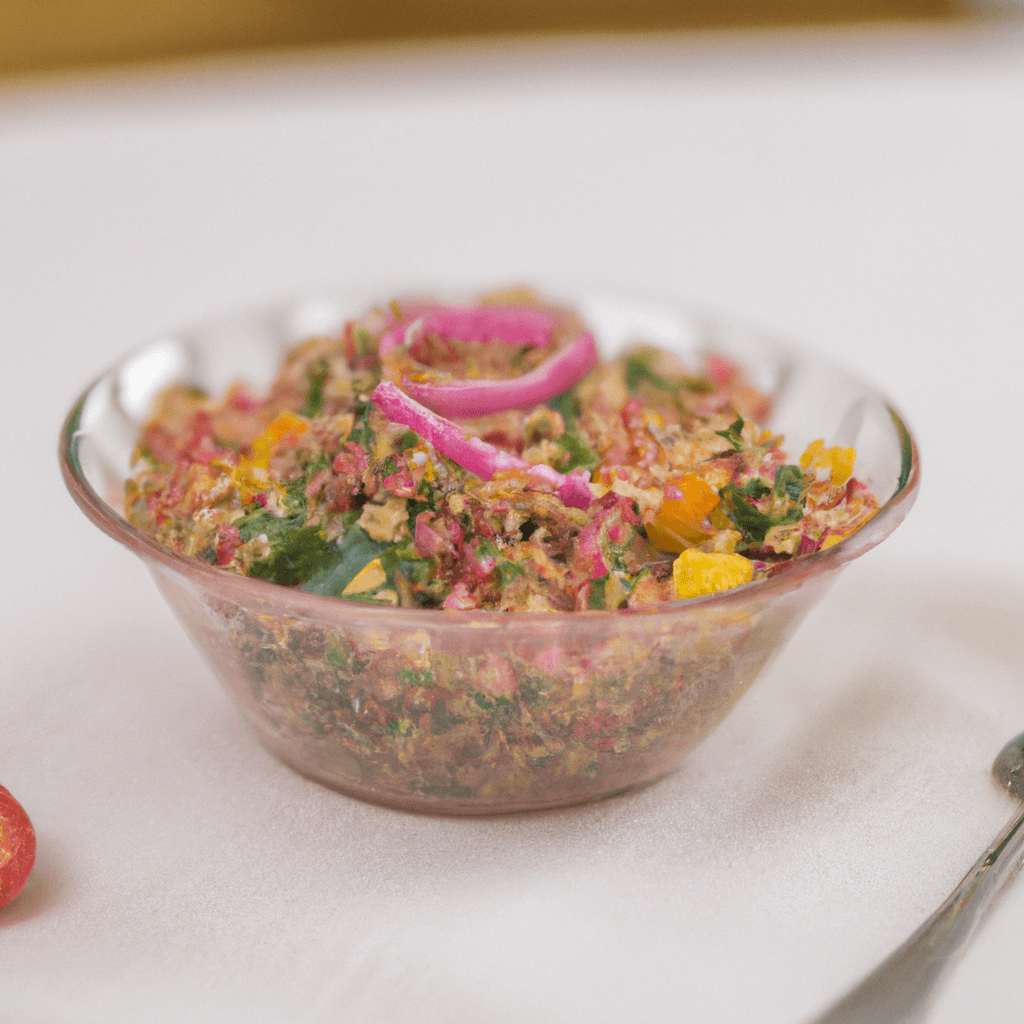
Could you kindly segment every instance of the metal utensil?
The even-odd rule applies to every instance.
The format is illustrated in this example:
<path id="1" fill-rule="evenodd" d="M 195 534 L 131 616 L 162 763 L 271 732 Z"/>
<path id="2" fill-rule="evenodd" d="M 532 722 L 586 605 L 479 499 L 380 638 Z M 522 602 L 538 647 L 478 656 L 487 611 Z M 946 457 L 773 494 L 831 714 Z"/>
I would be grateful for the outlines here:
<path id="1" fill-rule="evenodd" d="M 1009 825 L 988 848 L 944 903 L 912 936 L 851 991 L 812 1024 L 910 1024 L 923 1020 L 937 983 L 953 964 L 996 895 L 1016 873 L 1024 860 L 1024 806 L 1023 802 Z M 1024 802 L 1024 733 L 1007 743 L 992 764 L 993 777 L 1014 796 Z"/>

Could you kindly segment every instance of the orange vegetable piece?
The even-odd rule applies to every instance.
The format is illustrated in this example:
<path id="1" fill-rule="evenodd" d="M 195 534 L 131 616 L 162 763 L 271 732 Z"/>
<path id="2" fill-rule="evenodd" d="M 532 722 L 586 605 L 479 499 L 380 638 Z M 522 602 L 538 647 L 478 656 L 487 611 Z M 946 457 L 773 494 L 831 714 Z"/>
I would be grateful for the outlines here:
<path id="1" fill-rule="evenodd" d="M 300 435 L 308 432 L 309 426 L 306 421 L 293 413 L 286 411 L 281 414 L 270 423 L 262 435 L 256 438 L 252 445 L 252 460 L 255 465 L 265 468 L 269 465 L 270 457 L 274 448 L 288 435 Z"/>
<path id="2" fill-rule="evenodd" d="M 274 450 L 283 439 L 290 436 L 294 438 L 306 433 L 310 427 L 306 420 L 289 411 L 285 411 L 275 418 L 252 443 L 250 457 L 241 457 L 233 475 L 234 481 L 239 488 L 245 501 L 249 500 L 266 486 L 266 473 Z"/>
<path id="3" fill-rule="evenodd" d="M 666 493 L 680 493 L 682 497 L 666 497 L 654 519 L 646 525 L 648 537 L 655 546 L 663 550 L 680 552 L 707 539 L 710 534 L 702 525 L 703 520 L 720 502 L 719 494 L 702 478 L 694 474 L 688 474 L 666 485 Z"/>

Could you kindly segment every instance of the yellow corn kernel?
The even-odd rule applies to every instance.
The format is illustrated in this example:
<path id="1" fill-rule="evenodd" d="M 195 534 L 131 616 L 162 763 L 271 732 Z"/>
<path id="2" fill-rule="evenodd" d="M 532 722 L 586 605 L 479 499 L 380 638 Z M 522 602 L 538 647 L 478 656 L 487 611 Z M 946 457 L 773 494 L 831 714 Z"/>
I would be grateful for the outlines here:
<path id="1" fill-rule="evenodd" d="M 753 577 L 753 564 L 740 554 L 710 553 L 688 548 L 673 563 L 673 578 L 679 598 L 690 598 L 719 592 L 750 582 Z"/>

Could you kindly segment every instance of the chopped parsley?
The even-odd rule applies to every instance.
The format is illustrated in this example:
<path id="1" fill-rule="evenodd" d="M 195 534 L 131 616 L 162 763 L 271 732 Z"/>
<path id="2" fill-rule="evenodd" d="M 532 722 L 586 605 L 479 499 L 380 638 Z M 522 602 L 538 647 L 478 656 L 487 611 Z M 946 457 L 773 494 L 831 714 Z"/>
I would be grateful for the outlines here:
<path id="1" fill-rule="evenodd" d="M 328 376 L 329 368 L 326 359 L 321 359 L 314 362 L 307 372 L 308 387 L 306 400 L 298 414 L 311 419 L 323 413 L 324 397 L 324 387 Z"/>
<path id="2" fill-rule="evenodd" d="M 741 437 L 744 421 L 742 417 L 739 417 L 725 430 L 714 432 L 728 441 L 735 451 L 740 452 L 744 451 L 746 446 Z"/>
<path id="3" fill-rule="evenodd" d="M 803 507 L 795 506 L 778 515 L 770 515 L 760 510 L 746 499 L 742 489 L 733 484 L 728 484 L 721 492 L 726 499 L 726 512 L 741 532 L 753 542 L 760 544 L 764 542 L 768 530 L 775 526 L 799 521 L 803 515 Z"/>
<path id="4" fill-rule="evenodd" d="M 637 389 L 641 382 L 647 382 L 659 390 L 668 391 L 674 390 L 673 385 L 668 381 L 653 371 L 650 365 L 649 355 L 645 353 L 635 353 L 626 360 L 624 371 L 626 388 L 631 394 Z"/>
<path id="5" fill-rule="evenodd" d="M 799 466 L 787 464 L 781 466 L 776 470 L 773 488 L 774 495 L 779 498 L 788 497 L 791 501 L 800 502 L 807 484 L 805 474 Z"/>
<path id="6" fill-rule="evenodd" d="M 386 542 L 374 541 L 362 527 L 353 524 L 333 546 L 334 550 L 303 580 L 303 590 L 312 593 L 340 597 L 347 586 L 367 565 L 394 545 Z"/>

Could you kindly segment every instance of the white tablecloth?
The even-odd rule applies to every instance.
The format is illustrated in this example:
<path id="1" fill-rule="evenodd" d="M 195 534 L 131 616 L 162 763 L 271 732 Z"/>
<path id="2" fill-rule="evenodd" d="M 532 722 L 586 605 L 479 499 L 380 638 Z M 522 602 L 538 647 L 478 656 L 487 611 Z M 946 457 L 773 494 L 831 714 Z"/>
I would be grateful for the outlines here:
<path id="1" fill-rule="evenodd" d="M 1002 743 L 1024 727 L 1024 472 L 1020 404 L 1024 367 L 1024 31 L 1005 25 L 955 30 L 901 29 L 344 51 L 15 82 L 0 87 L 0 336 L 4 388 L 0 691 L 0 779 L 27 808 L 38 830 L 38 864 L 27 891 L 0 913 L 0 1020 L 22 1024 L 410 1022 L 657 1022 L 801 1024 L 893 948 L 942 900 L 1009 815 L 1013 802 L 991 783 L 987 768 Z M 918 505 L 892 538 L 854 565 L 719 731 L 671 778 L 640 792 L 583 808 L 463 821 L 403 814 L 354 801 L 295 776 L 259 747 L 167 611 L 140 564 L 88 524 L 62 488 L 54 456 L 61 417 L 90 378 L 136 341 L 215 311 L 342 283 L 377 297 L 389 285 L 463 282 L 585 286 L 721 309 L 812 343 L 884 385 L 918 434 L 926 472 Z M 934 1006 L 934 1024 L 1020 1019 L 1024 882 L 1009 891 Z"/>

